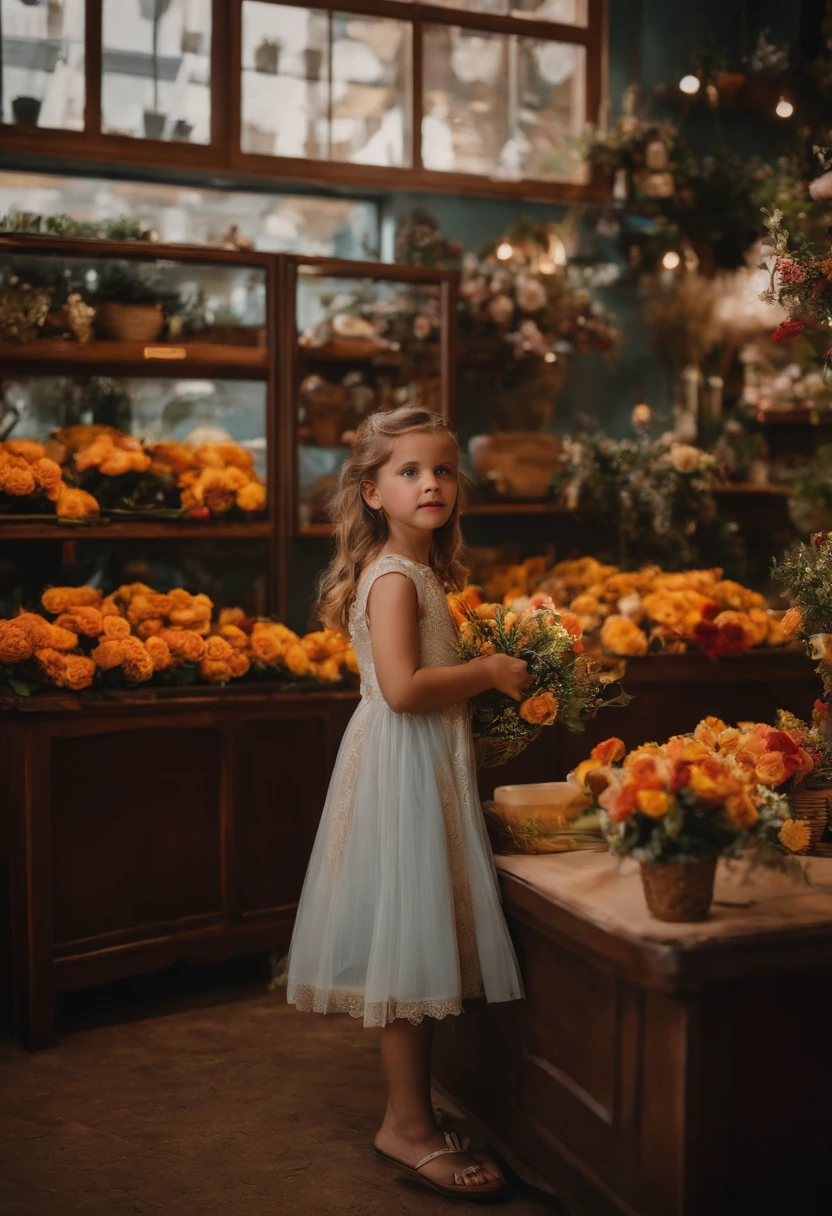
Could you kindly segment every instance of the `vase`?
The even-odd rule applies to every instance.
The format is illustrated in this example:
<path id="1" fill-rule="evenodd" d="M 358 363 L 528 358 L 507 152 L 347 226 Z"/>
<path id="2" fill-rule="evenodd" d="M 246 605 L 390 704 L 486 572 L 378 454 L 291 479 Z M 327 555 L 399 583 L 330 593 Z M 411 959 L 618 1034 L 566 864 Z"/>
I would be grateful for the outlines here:
<path id="1" fill-rule="evenodd" d="M 116 301 L 103 301 L 96 306 L 96 330 L 101 337 L 110 340 L 140 342 L 152 342 L 158 339 L 164 323 L 164 317 L 161 309 L 158 305 L 121 303 Z"/>
<path id="2" fill-rule="evenodd" d="M 713 899 L 717 859 L 670 863 L 656 861 L 640 863 L 643 887 L 648 910 L 653 917 L 666 922 L 685 923 L 699 922 L 706 919 Z"/>
<path id="3" fill-rule="evenodd" d="M 264 39 L 254 51 L 254 65 L 256 71 L 265 74 L 278 75 L 279 66 L 282 44 L 278 41 L 271 41 Z"/>
<path id="4" fill-rule="evenodd" d="M 173 129 L 172 136 L 173 140 L 180 141 L 189 141 L 194 129 L 193 124 L 183 119 L 178 119 Z"/>
<path id="5" fill-rule="evenodd" d="M 152 110 L 145 110 L 143 115 L 145 137 L 149 139 L 160 139 L 163 137 L 167 115 L 163 112 Z"/>
<path id="6" fill-rule="evenodd" d="M 830 784 L 816 788 L 808 788 L 803 784 L 790 794 L 788 798 L 791 818 L 808 826 L 811 838 L 805 848 L 796 851 L 803 855 L 812 853 L 820 841 L 829 820 L 832 803 L 832 781 Z"/>

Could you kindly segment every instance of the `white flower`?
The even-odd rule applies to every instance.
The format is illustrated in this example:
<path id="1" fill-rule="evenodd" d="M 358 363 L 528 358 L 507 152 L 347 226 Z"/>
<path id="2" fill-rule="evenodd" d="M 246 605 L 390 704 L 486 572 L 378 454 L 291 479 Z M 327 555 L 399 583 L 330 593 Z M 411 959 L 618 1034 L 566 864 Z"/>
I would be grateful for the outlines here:
<path id="1" fill-rule="evenodd" d="M 517 303 L 521 310 L 528 312 L 536 312 L 543 308 L 547 301 L 546 291 L 542 284 L 535 278 L 523 275 L 517 278 L 516 295 Z"/>
<path id="2" fill-rule="evenodd" d="M 681 473 L 688 473 L 694 471 L 699 465 L 702 454 L 699 449 L 689 444 L 679 443 L 673 443 L 667 457 L 675 469 Z"/>
<path id="3" fill-rule="evenodd" d="M 491 318 L 496 324 L 506 324 L 510 321 L 514 314 L 514 304 L 510 297 L 504 294 L 501 294 L 494 297 L 490 302 L 488 306 L 488 311 Z"/>

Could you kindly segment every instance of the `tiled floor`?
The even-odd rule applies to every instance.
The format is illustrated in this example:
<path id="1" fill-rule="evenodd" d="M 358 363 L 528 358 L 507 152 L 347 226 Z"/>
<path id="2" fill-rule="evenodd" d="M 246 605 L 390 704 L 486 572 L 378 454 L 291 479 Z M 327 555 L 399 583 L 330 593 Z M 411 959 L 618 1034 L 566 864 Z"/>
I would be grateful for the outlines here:
<path id="1" fill-rule="evenodd" d="M 59 1047 L 33 1055 L 0 1046 L 0 1216 L 62 1216 L 84 1212 L 100 1216 L 256 1216 L 261 1213 L 277 1216 L 441 1216 L 473 1210 L 401 1178 L 374 1157 L 369 1146 L 383 1103 L 376 1034 L 345 1017 L 304 1016 L 286 1007 L 282 994 L 256 992 L 228 1003 L 199 1007 L 144 1009 L 156 1016 L 64 1029 Z M 490 1208 L 510 1216 L 541 1216 L 564 1211 L 555 1201 L 525 1190 Z"/>

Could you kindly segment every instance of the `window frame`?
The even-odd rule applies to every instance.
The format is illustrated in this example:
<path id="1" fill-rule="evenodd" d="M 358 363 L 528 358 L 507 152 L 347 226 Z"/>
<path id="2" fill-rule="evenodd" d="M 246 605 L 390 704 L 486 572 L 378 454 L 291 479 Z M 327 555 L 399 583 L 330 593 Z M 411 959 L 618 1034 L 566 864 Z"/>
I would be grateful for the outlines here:
<path id="1" fill-rule="evenodd" d="M 577 44 L 586 48 L 586 117 L 592 121 L 606 101 L 608 0 L 588 0 L 587 27 L 572 26 L 524 17 L 484 13 L 404 0 L 311 0 L 307 7 L 365 17 L 384 17 L 410 22 L 412 29 L 413 79 L 409 97 L 413 167 L 368 166 L 344 162 L 273 156 L 242 151 L 242 0 L 212 0 L 211 97 L 211 141 L 203 145 L 108 134 L 101 132 L 102 0 L 85 0 L 85 123 L 83 132 L 0 123 L 0 140 L 10 168 L 30 169 L 32 157 L 42 166 L 64 171 L 79 161 L 92 167 L 109 164 L 155 170 L 169 177 L 195 172 L 224 175 L 226 186 L 252 185 L 259 181 L 306 184 L 341 191 L 407 190 L 558 202 L 602 199 L 608 193 L 603 173 L 595 169 L 584 184 L 528 178 L 510 180 L 475 174 L 424 169 L 421 156 L 423 53 L 425 26 L 455 26 L 473 31 Z M 305 7 L 289 0 L 262 0 L 285 7 Z"/>

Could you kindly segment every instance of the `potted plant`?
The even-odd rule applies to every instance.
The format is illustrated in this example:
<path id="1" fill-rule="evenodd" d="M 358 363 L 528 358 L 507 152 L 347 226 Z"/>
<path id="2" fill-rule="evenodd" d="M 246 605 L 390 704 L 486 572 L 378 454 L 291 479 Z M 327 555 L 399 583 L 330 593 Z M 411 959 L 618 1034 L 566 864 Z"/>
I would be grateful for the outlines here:
<path id="1" fill-rule="evenodd" d="M 659 921 L 694 922 L 706 919 L 713 899 L 715 872 L 719 858 L 738 858 L 747 853 L 751 863 L 775 865 L 793 874 L 803 874 L 792 855 L 806 847 L 809 832 L 791 817 L 787 798 L 759 780 L 756 767 L 744 766 L 730 747 L 741 747 L 741 732 L 715 719 L 706 719 L 694 735 L 674 737 L 663 745 L 648 743 L 627 754 L 622 740 L 612 738 L 599 745 L 573 774 L 596 800 L 601 813 L 601 826 L 611 852 L 638 860 L 648 910 Z M 715 743 L 721 734 L 725 747 Z"/>
<path id="2" fill-rule="evenodd" d="M 96 331 L 104 339 L 141 342 L 153 342 L 159 338 L 165 322 L 165 316 L 174 313 L 179 296 L 165 287 L 160 271 L 156 265 L 113 260 L 100 265 L 93 293 L 96 306 Z"/>
<path id="3" fill-rule="evenodd" d="M 142 17 L 152 22 L 153 29 L 152 38 L 153 108 L 144 112 L 144 128 L 146 138 L 159 139 L 163 137 L 166 119 L 165 113 L 159 110 L 158 40 L 160 21 L 170 7 L 171 0 L 140 0 L 140 9 Z"/>
<path id="4" fill-rule="evenodd" d="M 278 39 L 272 40 L 264 38 L 254 51 L 254 62 L 255 70 L 261 73 L 274 75 L 278 75 L 280 57 L 282 45 Z"/>

